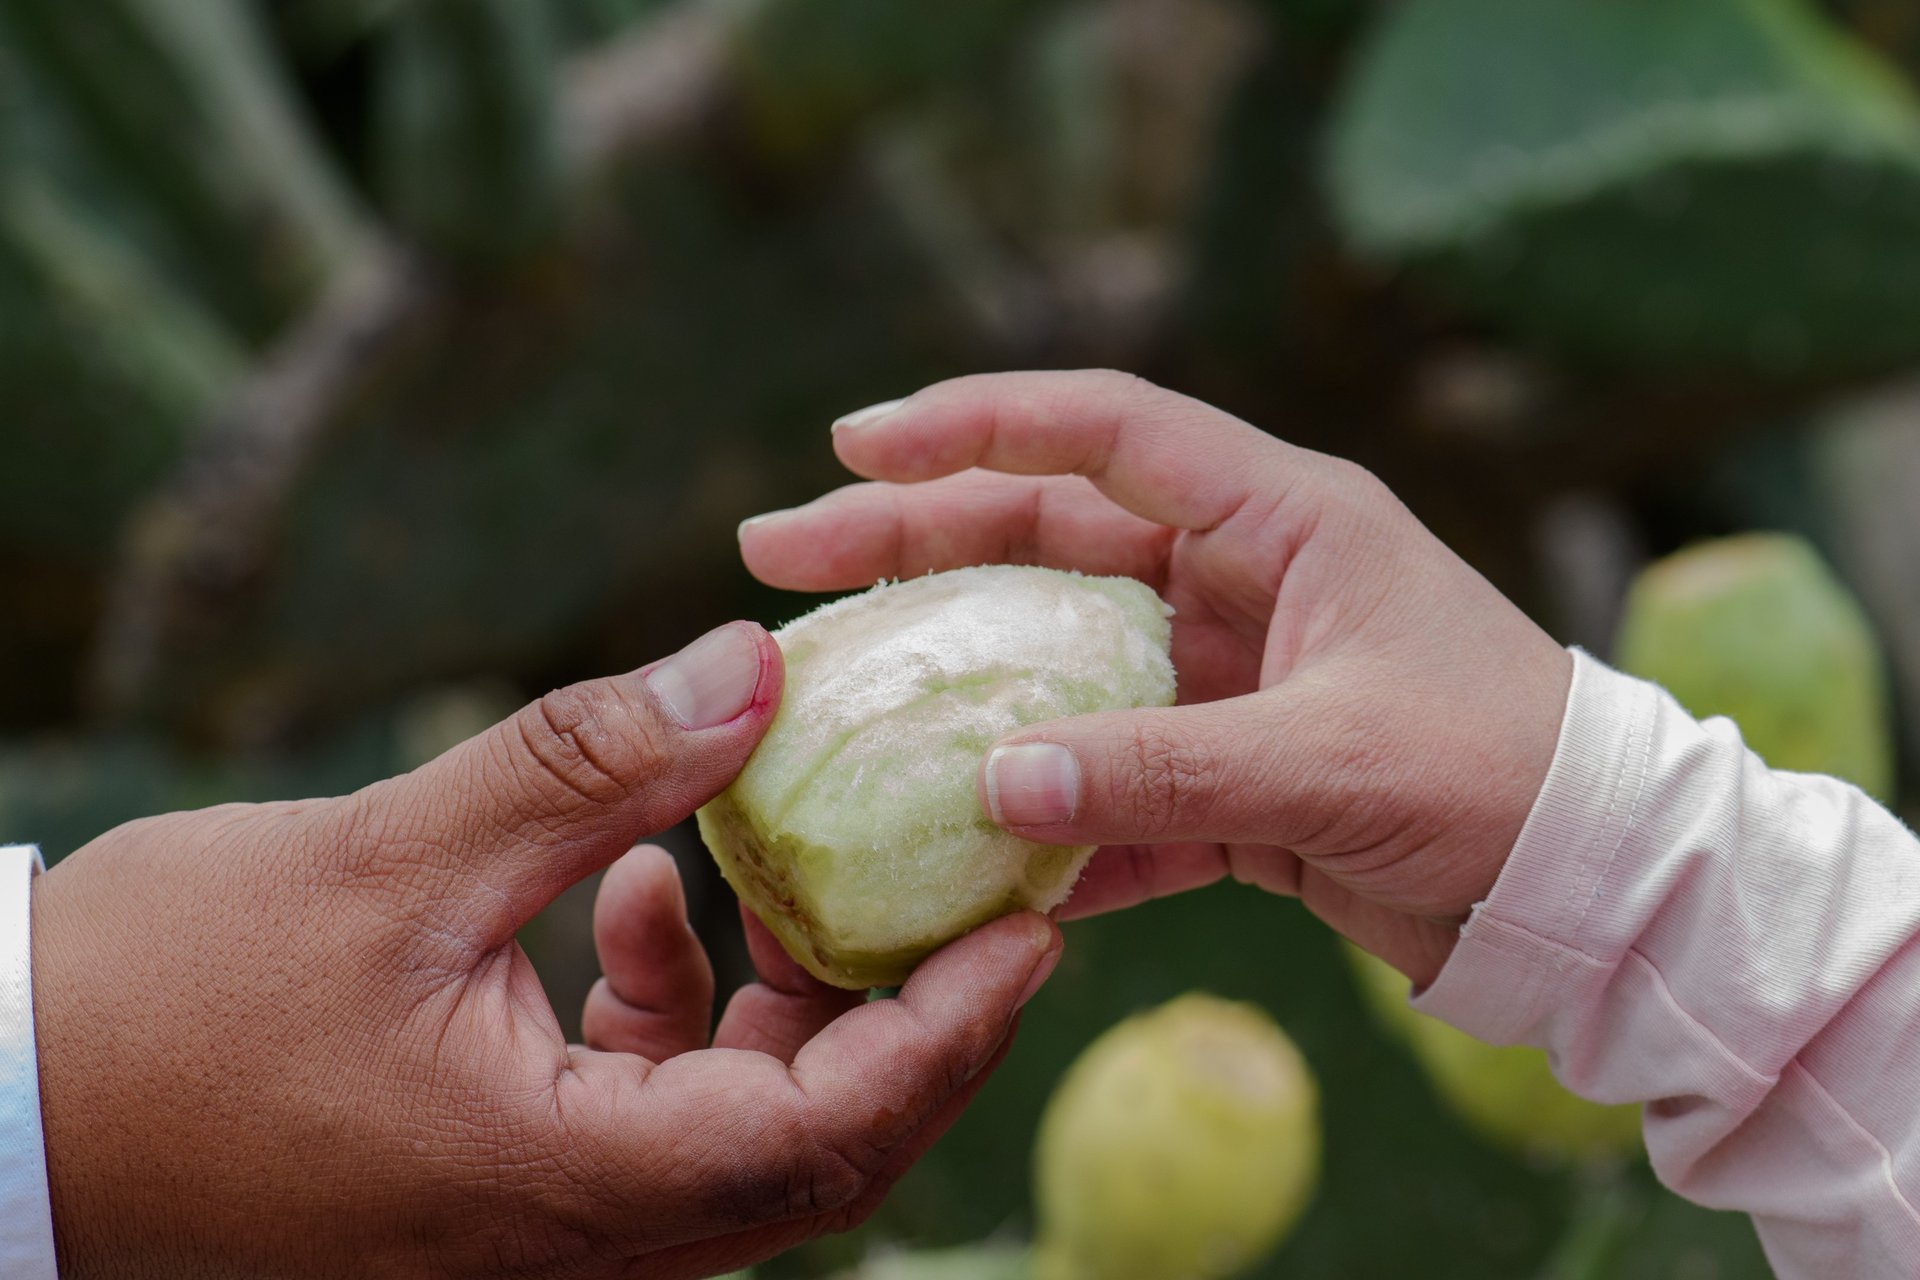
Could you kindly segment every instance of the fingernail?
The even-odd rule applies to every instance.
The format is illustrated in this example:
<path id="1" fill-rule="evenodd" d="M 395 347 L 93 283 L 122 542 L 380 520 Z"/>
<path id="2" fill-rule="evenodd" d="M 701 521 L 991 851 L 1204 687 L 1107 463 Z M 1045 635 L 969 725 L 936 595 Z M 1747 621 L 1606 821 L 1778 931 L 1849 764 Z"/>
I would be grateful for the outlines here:
<path id="1" fill-rule="evenodd" d="M 1057 939 L 1051 939 L 1048 950 L 1038 961 L 1017 1003 L 1016 1008 L 1023 1008 L 1040 990 L 1056 969 L 1062 953 L 1062 947 Z"/>
<path id="2" fill-rule="evenodd" d="M 907 402 L 902 398 L 880 403 L 841 417 L 832 424 L 833 432 L 873 427 L 892 415 Z"/>
<path id="3" fill-rule="evenodd" d="M 644 678 L 651 692 L 685 729 L 698 730 L 720 726 L 736 718 L 752 704 L 761 676 L 761 657 L 751 629 L 731 624 L 711 632 L 651 669 Z"/>
<path id="4" fill-rule="evenodd" d="M 749 528 L 776 521 L 790 514 L 792 509 L 782 509 L 757 515 L 742 521 L 738 527 L 737 533 L 742 534 Z"/>
<path id="5" fill-rule="evenodd" d="M 1081 772 L 1072 751 L 1059 744 L 1041 742 L 998 747 L 990 753 L 985 768 L 985 787 L 990 817 L 997 825 L 1019 827 L 1055 825 L 1072 820 L 1077 810 Z"/>

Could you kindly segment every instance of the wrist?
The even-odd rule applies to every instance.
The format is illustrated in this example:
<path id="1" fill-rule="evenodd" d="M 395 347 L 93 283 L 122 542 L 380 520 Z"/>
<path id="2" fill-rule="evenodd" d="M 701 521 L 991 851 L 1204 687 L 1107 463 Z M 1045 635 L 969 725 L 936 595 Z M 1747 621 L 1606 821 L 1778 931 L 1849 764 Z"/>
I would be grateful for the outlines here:
<path id="1" fill-rule="evenodd" d="M 51 1221 L 65 1278 L 90 1274 L 101 1256 L 88 1242 L 86 1228 L 98 1217 L 86 1208 L 94 1179 L 93 1156 L 101 1150 L 101 1140 L 90 1132 L 94 1120 L 111 1107 L 111 1076 L 98 1076 L 103 1063 L 87 1061 L 89 1050 L 83 1037 L 75 1035 L 74 996 L 83 986 L 75 963 L 84 963 L 62 937 L 73 921 L 64 904 L 66 874 L 40 876 L 33 889 L 32 965 L 35 987 L 34 1023 Z M 88 1097 L 76 1088 L 79 1081 L 93 1079 L 98 1091 Z"/>
<path id="2" fill-rule="evenodd" d="M 1477 842 L 1474 873 L 1470 879 L 1468 895 L 1456 904 L 1453 925 L 1463 925 L 1472 909 L 1489 897 L 1514 852 L 1544 790 L 1564 728 L 1575 667 L 1573 655 L 1539 631 L 1536 639 L 1511 666 L 1512 678 L 1505 690 L 1508 749 L 1501 768 L 1489 772 L 1489 791 L 1495 801 L 1487 811 L 1487 827 Z"/>

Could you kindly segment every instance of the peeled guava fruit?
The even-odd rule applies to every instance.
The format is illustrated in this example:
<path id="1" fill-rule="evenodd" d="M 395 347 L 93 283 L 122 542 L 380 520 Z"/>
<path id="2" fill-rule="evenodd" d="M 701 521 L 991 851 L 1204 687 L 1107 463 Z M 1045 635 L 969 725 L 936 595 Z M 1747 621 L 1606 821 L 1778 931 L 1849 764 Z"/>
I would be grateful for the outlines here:
<path id="1" fill-rule="evenodd" d="M 795 959 L 821 980 L 850 989 L 897 985 L 930 952 L 981 924 L 1020 908 L 1048 911 L 1066 899 L 1092 849 L 1035 844 L 1002 832 L 980 811 L 974 783 L 982 758 L 997 738 L 1033 722 L 1100 711 L 1173 703 L 1169 610 L 1143 583 L 1027 567 L 986 565 L 895 583 L 827 605 L 774 633 L 786 660 L 786 693 L 770 729 L 734 784 L 697 814 L 701 833 L 729 883 Z"/>
<path id="2" fill-rule="evenodd" d="M 1120 1023 L 1090 1045 L 1066 1073 L 1042 1116 L 1034 1154 L 1038 1233 L 1034 1251 L 1034 1280 L 1221 1280 L 1246 1273 L 1277 1247 L 1303 1211 L 1318 1180 L 1320 1146 L 1317 1090 L 1305 1061 L 1279 1026 L 1257 1006 L 1191 993 Z"/>

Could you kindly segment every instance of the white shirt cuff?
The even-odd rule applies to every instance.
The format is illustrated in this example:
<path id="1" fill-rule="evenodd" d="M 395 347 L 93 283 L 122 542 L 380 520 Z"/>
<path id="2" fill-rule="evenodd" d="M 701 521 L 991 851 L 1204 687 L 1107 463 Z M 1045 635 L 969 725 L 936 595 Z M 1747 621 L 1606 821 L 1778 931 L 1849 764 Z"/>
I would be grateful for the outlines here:
<path id="1" fill-rule="evenodd" d="M 12 1280 L 56 1280 L 57 1275 L 40 1102 L 33 1015 L 30 920 L 30 885 L 43 866 L 38 850 L 30 846 L 0 847 L 0 1275 Z"/>

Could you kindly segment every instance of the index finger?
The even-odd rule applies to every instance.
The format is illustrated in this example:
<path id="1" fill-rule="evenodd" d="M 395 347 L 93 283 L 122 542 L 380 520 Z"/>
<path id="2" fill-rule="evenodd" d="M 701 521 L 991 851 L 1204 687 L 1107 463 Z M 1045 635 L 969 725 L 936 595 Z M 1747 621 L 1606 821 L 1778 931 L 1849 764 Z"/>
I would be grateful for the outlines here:
<path id="1" fill-rule="evenodd" d="M 898 482 L 925 481 L 976 467 L 1015 474 L 1079 474 L 1135 515 L 1189 531 L 1212 531 L 1247 509 L 1277 506 L 1302 475 L 1315 470 L 1322 456 L 1283 443 L 1233 416 L 1130 375 L 1106 371 L 982 374 L 937 384 L 898 403 L 852 415 L 835 424 L 834 448 L 847 467 L 868 478 Z"/>

